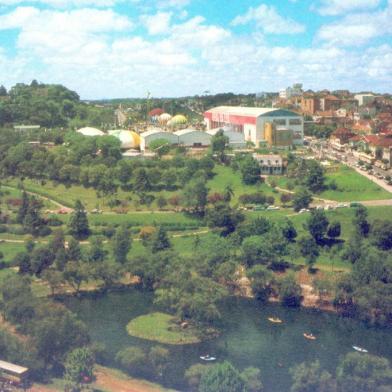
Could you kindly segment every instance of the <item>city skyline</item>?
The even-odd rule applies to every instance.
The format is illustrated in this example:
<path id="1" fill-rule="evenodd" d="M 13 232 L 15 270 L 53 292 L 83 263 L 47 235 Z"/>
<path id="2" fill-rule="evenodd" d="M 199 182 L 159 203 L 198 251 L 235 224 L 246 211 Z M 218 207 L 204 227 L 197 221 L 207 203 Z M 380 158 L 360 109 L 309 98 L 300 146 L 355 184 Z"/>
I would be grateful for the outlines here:
<path id="1" fill-rule="evenodd" d="M 389 21 L 392 15 L 392 1 L 375 0 L 325 1 L 305 1 L 285 0 L 281 2 L 246 0 L 225 6 L 224 1 L 188 0 L 153 1 L 93 0 L 68 1 L 64 0 L 0 0 L 0 83 L 8 88 L 18 82 L 30 82 L 33 78 L 46 83 L 61 83 L 77 91 L 83 99 L 95 99 L 145 96 L 148 90 L 154 97 L 169 96 L 183 96 L 201 94 L 207 89 L 212 92 L 255 93 L 259 91 L 277 91 L 296 82 L 304 83 L 304 89 L 348 89 L 352 91 L 371 91 L 383 93 L 392 85 L 392 47 L 389 42 L 392 31 Z"/>

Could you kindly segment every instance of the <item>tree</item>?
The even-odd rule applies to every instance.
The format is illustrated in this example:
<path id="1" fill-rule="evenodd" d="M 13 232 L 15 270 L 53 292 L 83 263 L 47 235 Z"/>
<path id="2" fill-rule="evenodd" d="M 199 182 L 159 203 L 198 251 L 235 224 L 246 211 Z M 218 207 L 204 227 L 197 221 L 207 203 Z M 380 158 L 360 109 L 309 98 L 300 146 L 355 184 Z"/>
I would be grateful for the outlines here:
<path id="1" fill-rule="evenodd" d="M 146 192 L 150 190 L 151 190 L 151 185 L 147 172 L 144 168 L 137 168 L 134 172 L 134 180 L 133 189 L 137 192 Z"/>
<path id="2" fill-rule="evenodd" d="M 79 293 L 81 285 L 84 281 L 88 281 L 90 275 L 90 271 L 88 270 L 88 266 L 84 263 L 79 262 L 75 261 L 71 261 L 66 264 L 64 271 L 64 278 L 68 284 L 72 286 L 76 293 Z"/>
<path id="3" fill-rule="evenodd" d="M 233 365 L 226 361 L 212 366 L 201 376 L 199 388 L 199 392 L 247 392 L 246 383 L 241 376 L 238 370 L 233 367 Z"/>
<path id="4" fill-rule="evenodd" d="M 112 240 L 112 246 L 114 257 L 117 262 L 121 264 L 125 263 L 127 259 L 127 255 L 131 247 L 132 243 L 131 233 L 126 225 L 122 225 L 117 228 Z"/>
<path id="5" fill-rule="evenodd" d="M 225 158 L 225 154 L 224 154 L 226 147 L 229 143 L 229 139 L 226 135 L 225 137 L 223 130 L 219 130 L 211 139 L 211 150 L 213 154 L 216 154 L 217 158 L 222 162 L 224 162 Z"/>
<path id="6" fill-rule="evenodd" d="M 151 238 L 151 250 L 154 254 L 155 253 L 171 248 L 171 244 L 166 231 L 163 226 L 160 226 L 153 234 Z"/>
<path id="7" fill-rule="evenodd" d="M 23 224 L 23 223 L 28 212 L 29 204 L 29 198 L 26 192 L 24 190 L 22 193 L 22 202 L 18 210 L 16 219 L 18 223 Z"/>
<path id="8" fill-rule="evenodd" d="M 392 222 L 385 220 L 376 220 L 373 224 L 371 233 L 372 241 L 379 249 L 386 251 L 392 250 Z"/>
<path id="9" fill-rule="evenodd" d="M 232 187 L 233 186 L 229 184 L 225 186 L 223 194 L 223 198 L 226 203 L 230 203 L 231 200 L 234 195 L 234 191 Z"/>
<path id="10" fill-rule="evenodd" d="M 301 302 L 302 298 L 302 293 L 301 286 L 297 283 L 294 274 L 287 274 L 284 278 L 279 281 L 279 294 L 282 301 L 284 305 L 289 306 L 299 306 Z"/>
<path id="11" fill-rule="evenodd" d="M 240 166 L 240 170 L 242 178 L 243 183 L 247 185 L 250 185 L 255 184 L 260 181 L 260 177 L 261 171 L 259 163 L 255 160 L 252 156 L 248 155 L 241 161 Z"/>
<path id="12" fill-rule="evenodd" d="M 0 87 L 0 97 L 4 97 L 7 96 L 7 92 L 6 88 L 2 85 Z"/>
<path id="13" fill-rule="evenodd" d="M 286 219 L 282 226 L 282 233 L 285 238 L 290 242 L 293 242 L 297 236 L 297 232 L 293 223 L 290 219 Z"/>
<path id="14" fill-rule="evenodd" d="M 208 209 L 207 210 L 205 218 L 206 222 L 209 227 L 217 227 L 222 228 L 222 235 L 225 236 L 235 231 L 239 223 L 241 223 L 245 218 L 243 214 L 235 209 L 231 208 L 228 204 L 224 203 L 219 203 Z"/>
<path id="15" fill-rule="evenodd" d="M 35 311 L 36 299 L 33 294 L 31 288 L 31 283 L 30 278 L 10 275 L 3 279 L 0 285 L 0 297 L 3 301 L 0 301 L 2 313 L 5 320 L 7 320 L 14 324 L 24 325 L 34 317 Z"/>
<path id="16" fill-rule="evenodd" d="M 96 236 L 91 239 L 88 254 L 88 260 L 92 263 L 99 263 L 104 261 L 106 257 L 108 252 L 104 249 L 104 245 L 101 237 L 96 237 Z"/>
<path id="17" fill-rule="evenodd" d="M 280 197 L 280 199 L 282 203 L 284 206 L 288 204 L 288 203 L 292 201 L 293 197 L 292 194 L 288 193 L 282 193 Z"/>
<path id="18" fill-rule="evenodd" d="M 51 289 L 51 293 L 53 297 L 54 296 L 57 289 L 60 288 L 64 281 L 64 278 L 62 273 L 63 272 L 52 269 L 46 269 L 42 275 L 42 278 L 47 281 Z"/>
<path id="19" fill-rule="evenodd" d="M 348 241 L 346 241 L 344 249 L 343 248 L 342 258 L 349 261 L 353 264 L 360 258 L 363 252 L 363 242 L 361 237 L 356 233 L 354 236 L 350 237 Z"/>
<path id="20" fill-rule="evenodd" d="M 327 216 L 323 210 L 313 210 L 305 225 L 306 228 L 315 241 L 319 243 L 324 237 L 326 233 L 329 223 Z"/>
<path id="21" fill-rule="evenodd" d="M 269 270 L 264 266 L 260 265 L 255 265 L 247 271 L 247 276 L 249 279 L 251 284 L 252 290 L 256 298 L 261 301 L 267 301 L 273 292 L 273 289 L 276 282 L 274 276 L 273 272 Z"/>
<path id="22" fill-rule="evenodd" d="M 249 368 L 246 368 L 242 371 L 241 376 L 245 382 L 246 383 L 247 391 L 250 392 L 261 392 L 263 389 L 263 385 L 261 379 L 260 370 L 256 368 L 252 367 L 247 367 Z"/>
<path id="23" fill-rule="evenodd" d="M 117 353 L 116 357 L 116 361 L 120 363 L 126 369 L 134 374 L 145 371 L 147 366 L 147 357 L 145 352 L 141 348 L 137 347 L 126 347 Z"/>
<path id="24" fill-rule="evenodd" d="M 339 221 L 333 221 L 335 222 L 331 222 L 328 228 L 328 229 L 327 233 L 328 237 L 335 239 L 341 236 L 341 225 Z"/>
<path id="25" fill-rule="evenodd" d="M 370 225 L 367 219 L 368 215 L 368 212 L 365 206 L 360 205 L 355 208 L 355 215 L 353 219 L 353 224 L 355 228 L 357 234 L 361 237 L 367 237 L 369 233 L 370 229 Z"/>
<path id="26" fill-rule="evenodd" d="M 94 374 L 94 370 L 95 358 L 93 352 L 87 347 L 83 347 L 81 348 L 77 348 L 68 353 L 64 366 L 65 368 L 65 373 L 64 378 L 68 387 L 74 392 L 77 392 L 81 390 L 82 384 L 92 381 Z"/>
<path id="27" fill-rule="evenodd" d="M 299 245 L 301 254 L 305 259 L 308 266 L 308 270 L 309 268 L 310 270 L 316 261 L 319 255 L 319 249 L 317 244 L 314 238 L 312 237 L 304 237 L 299 240 Z"/>
<path id="28" fill-rule="evenodd" d="M 171 146 L 170 142 L 166 139 L 160 138 L 162 139 L 158 139 L 151 141 L 151 143 L 149 145 L 149 149 L 157 153 L 159 157 L 163 157 L 162 156 L 169 153 Z"/>
<path id="29" fill-rule="evenodd" d="M 294 194 L 293 201 L 293 207 L 296 212 L 300 211 L 302 209 L 308 208 L 312 200 L 312 196 L 311 195 L 305 188 L 301 188 L 298 192 Z"/>
<path id="30" fill-rule="evenodd" d="M 331 374 L 326 371 L 321 369 L 319 361 L 316 360 L 315 362 L 306 363 L 302 363 L 290 369 L 290 373 L 292 377 L 293 382 L 291 387 L 290 392 L 336 392 L 336 384 L 331 375 Z"/>
<path id="31" fill-rule="evenodd" d="M 80 200 L 77 200 L 75 204 L 74 210 L 69 220 L 68 225 L 70 233 L 75 239 L 84 239 L 88 237 L 90 233 L 89 225 L 88 221 L 87 214 L 83 205 Z"/>
<path id="32" fill-rule="evenodd" d="M 314 160 L 308 160 L 307 163 L 307 174 L 305 178 L 305 184 L 311 192 L 318 193 L 322 191 L 325 187 L 325 179 L 324 170 L 322 166 L 318 162 Z"/>
<path id="33" fill-rule="evenodd" d="M 36 315 L 29 329 L 34 342 L 37 348 L 38 353 L 46 365 L 58 365 L 63 362 L 67 353 L 72 350 L 78 347 L 84 346 L 89 343 L 89 339 L 86 326 L 71 312 L 62 305 L 48 302 L 40 304 L 36 311 Z"/>
<path id="34" fill-rule="evenodd" d="M 385 386 L 392 387 L 392 371 L 388 359 L 367 354 L 364 355 L 359 353 L 348 353 L 339 364 L 336 373 L 339 390 L 343 392 L 373 392 L 377 391 L 379 387 Z"/>
<path id="35" fill-rule="evenodd" d="M 206 371 L 207 371 L 210 366 L 208 365 L 198 364 L 194 364 L 196 365 L 193 365 L 185 371 L 185 378 L 189 386 L 192 390 L 193 391 L 197 391 L 200 383 L 201 378 Z"/>
<path id="36" fill-rule="evenodd" d="M 80 245 L 78 241 L 76 239 L 72 238 L 71 238 L 68 243 L 68 247 L 67 254 L 68 259 L 74 261 L 78 261 L 80 260 L 82 255 Z"/>
<path id="37" fill-rule="evenodd" d="M 148 356 L 148 358 L 153 367 L 158 375 L 161 376 L 163 372 L 167 365 L 169 356 L 170 355 L 169 350 L 161 346 L 153 346 L 150 350 Z"/>
<path id="38" fill-rule="evenodd" d="M 207 205 L 208 188 L 206 186 L 205 180 L 199 179 L 198 180 L 194 180 L 188 183 L 185 187 L 183 192 L 183 196 L 185 205 L 193 210 L 193 211 L 203 213 L 206 205 Z"/>

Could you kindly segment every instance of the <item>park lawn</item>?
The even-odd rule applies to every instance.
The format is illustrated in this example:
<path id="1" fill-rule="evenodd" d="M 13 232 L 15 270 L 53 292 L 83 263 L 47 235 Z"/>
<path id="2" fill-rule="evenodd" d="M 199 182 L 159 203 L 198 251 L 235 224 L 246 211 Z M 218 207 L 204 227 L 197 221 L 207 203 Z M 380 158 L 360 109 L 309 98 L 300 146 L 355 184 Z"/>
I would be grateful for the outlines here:
<path id="1" fill-rule="evenodd" d="M 182 329 L 177 325 L 173 323 L 174 317 L 168 314 L 158 312 L 140 316 L 130 321 L 127 326 L 127 331 L 131 336 L 158 342 L 164 344 L 180 345 L 197 343 L 201 341 L 195 330 L 191 328 Z"/>
<path id="2" fill-rule="evenodd" d="M 358 173 L 353 169 L 345 165 L 339 165 L 339 170 L 336 172 L 326 172 L 327 184 L 334 180 L 338 188 L 336 191 L 329 189 L 317 195 L 322 198 L 339 201 L 356 201 L 379 200 L 390 199 L 392 198 L 392 194 L 379 186 L 364 176 Z"/>
<path id="3" fill-rule="evenodd" d="M 328 189 L 318 194 L 315 194 L 314 197 L 341 202 L 357 201 L 380 200 L 392 199 L 392 194 L 379 186 L 367 178 L 346 165 L 340 164 L 337 172 L 326 172 L 326 185 L 333 181 L 337 184 L 337 190 Z M 294 184 L 295 179 L 282 176 L 274 177 L 277 186 L 284 189 L 288 189 L 288 183 Z M 294 186 L 293 190 L 294 192 L 298 190 L 299 186 Z"/>
<path id="4" fill-rule="evenodd" d="M 3 260 L 8 263 L 12 263 L 11 262 L 16 255 L 21 252 L 25 251 L 25 248 L 24 243 L 18 243 L 2 242 L 0 245 L 0 250 L 3 254 L 4 255 L 4 259 Z"/>
<path id="5" fill-rule="evenodd" d="M 276 204 L 279 204 L 279 193 L 274 193 L 272 188 L 265 183 L 253 185 L 246 185 L 242 183 L 241 177 L 240 173 L 233 170 L 232 168 L 220 165 L 216 165 L 214 169 L 215 176 L 210 180 L 208 181 L 207 185 L 211 193 L 214 192 L 223 193 L 226 187 L 226 186 L 230 185 L 232 188 L 234 193 L 233 200 L 232 199 L 233 204 L 238 203 L 238 199 L 240 195 L 248 193 L 263 192 L 267 196 L 272 196 L 275 198 Z"/>

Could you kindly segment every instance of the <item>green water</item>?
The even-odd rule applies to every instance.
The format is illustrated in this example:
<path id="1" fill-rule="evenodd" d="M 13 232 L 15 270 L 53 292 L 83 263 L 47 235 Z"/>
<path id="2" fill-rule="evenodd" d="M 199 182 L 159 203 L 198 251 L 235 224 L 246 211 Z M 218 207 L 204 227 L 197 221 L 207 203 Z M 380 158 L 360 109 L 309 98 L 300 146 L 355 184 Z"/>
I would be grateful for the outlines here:
<path id="1" fill-rule="evenodd" d="M 288 369 L 294 365 L 304 361 L 319 360 L 322 366 L 331 371 L 335 370 L 339 357 L 353 350 L 351 345 L 357 345 L 368 349 L 370 353 L 387 357 L 392 361 L 392 334 L 390 329 L 369 328 L 353 320 L 339 318 L 332 314 L 300 309 L 289 309 L 276 305 L 261 305 L 255 301 L 241 298 L 230 298 L 220 307 L 223 315 L 221 336 L 215 340 L 199 344 L 183 346 L 165 346 L 170 349 L 171 359 L 167 369 L 161 378 L 155 381 L 182 391 L 188 390 L 183 379 L 185 369 L 196 363 L 202 363 L 198 356 L 209 354 L 221 360 L 227 359 L 240 369 L 250 366 L 260 368 L 266 392 L 288 392 L 291 381 Z M 135 345 L 147 348 L 157 343 L 150 342 L 129 336 L 126 331 L 126 325 L 134 317 L 151 312 L 154 308 L 151 295 L 137 290 L 109 294 L 104 296 L 79 299 L 71 298 L 66 300 L 66 304 L 88 325 L 92 339 L 105 344 L 109 366 L 115 366 L 114 357 L 119 350 L 129 345 Z M 276 316 L 285 321 L 280 325 L 268 323 L 267 316 Z M 306 340 L 303 336 L 303 332 L 310 332 L 317 336 L 317 340 L 313 341 Z"/>

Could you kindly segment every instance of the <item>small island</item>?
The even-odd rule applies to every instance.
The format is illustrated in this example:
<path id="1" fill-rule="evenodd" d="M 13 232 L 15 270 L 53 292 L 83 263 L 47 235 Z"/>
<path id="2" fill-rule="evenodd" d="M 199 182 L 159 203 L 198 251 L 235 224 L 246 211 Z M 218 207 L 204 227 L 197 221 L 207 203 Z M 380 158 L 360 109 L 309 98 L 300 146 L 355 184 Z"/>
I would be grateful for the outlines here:
<path id="1" fill-rule="evenodd" d="M 202 331 L 186 323 L 180 325 L 176 323 L 174 316 L 160 312 L 155 312 L 149 314 L 140 316 L 130 321 L 127 326 L 127 331 L 131 336 L 158 342 L 164 344 L 181 345 L 198 343 L 218 333 L 215 329 L 213 334 L 212 331 Z"/>

